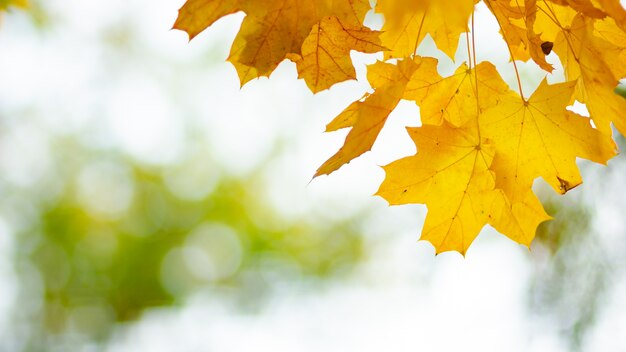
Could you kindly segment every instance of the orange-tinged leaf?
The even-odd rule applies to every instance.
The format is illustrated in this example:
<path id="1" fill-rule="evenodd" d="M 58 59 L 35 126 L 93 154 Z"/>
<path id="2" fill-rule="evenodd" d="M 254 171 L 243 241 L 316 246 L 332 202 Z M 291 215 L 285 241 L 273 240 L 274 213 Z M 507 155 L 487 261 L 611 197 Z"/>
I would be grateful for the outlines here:
<path id="1" fill-rule="evenodd" d="M 247 13 L 240 30 L 235 39 L 228 59 L 236 68 L 242 85 L 255 78 L 270 75 L 279 64 L 290 55 L 300 55 L 303 43 L 315 25 L 327 16 L 337 16 L 351 26 L 362 26 L 362 22 L 369 7 L 369 0 L 329 0 L 321 1 L 299 0 L 262 1 L 256 0 L 237 0 L 233 1 L 217 0 L 188 0 L 181 9 L 174 28 L 184 30 L 192 38 L 223 16 L 240 11 Z"/>
<path id="2" fill-rule="evenodd" d="M 596 0 L 601 6 L 605 13 L 609 16 L 614 19 L 617 24 L 622 30 L 626 31 L 626 9 L 622 5 L 619 0 Z"/>
<path id="3" fill-rule="evenodd" d="M 300 79 L 303 78 L 312 92 L 316 93 L 329 88 L 336 83 L 356 78 L 356 73 L 350 57 L 350 51 L 354 50 L 366 53 L 375 53 L 386 49 L 381 46 L 379 36 L 380 32 L 371 30 L 366 27 L 342 23 L 337 17 L 331 16 L 323 19 L 315 25 L 303 43 L 301 55 L 294 54 L 290 58 L 296 63 Z"/>
<path id="4" fill-rule="evenodd" d="M 333 0 L 330 13 L 340 19 L 343 23 L 351 25 L 362 25 L 366 15 L 371 9 L 370 2 L 367 0 Z"/>
<path id="5" fill-rule="evenodd" d="M 329 174 L 353 159 L 370 150 L 384 125 L 389 115 L 395 108 L 403 96 L 410 78 L 422 61 L 402 60 L 396 65 L 388 63 L 378 62 L 369 66 L 368 78 L 375 91 L 371 94 L 366 94 L 362 100 L 353 103 L 329 124 L 327 131 L 332 131 L 339 128 L 352 127 L 343 145 L 339 151 L 318 168 L 315 177 L 325 174 Z"/>
<path id="6" fill-rule="evenodd" d="M 547 55 L 544 48 L 543 44 L 547 42 L 540 37 L 540 33 L 535 33 L 534 24 L 536 20 L 538 8 L 537 9 L 536 0 L 525 0 L 525 21 L 527 32 L 528 44 L 528 50 L 531 57 L 540 67 L 548 72 L 553 72 L 553 66 L 547 62 L 545 56 Z"/>
<path id="7" fill-rule="evenodd" d="M 318 6 L 316 2 L 302 0 L 268 1 L 261 1 L 247 0 L 244 7 L 246 14 L 240 30 L 235 40 L 228 60 L 235 64 L 241 64 L 255 69 L 258 76 L 268 76 L 286 58 L 289 53 L 299 53 L 304 40 L 308 35 L 311 29 L 321 18 Z M 254 76 L 245 75 L 238 69 L 242 85 Z"/>
<path id="8" fill-rule="evenodd" d="M 190 39 L 192 39 L 222 17 L 242 10 L 240 5 L 241 1 L 237 0 L 188 0 L 179 11 L 179 15 L 173 27 L 175 29 L 183 30 L 188 33 Z"/>

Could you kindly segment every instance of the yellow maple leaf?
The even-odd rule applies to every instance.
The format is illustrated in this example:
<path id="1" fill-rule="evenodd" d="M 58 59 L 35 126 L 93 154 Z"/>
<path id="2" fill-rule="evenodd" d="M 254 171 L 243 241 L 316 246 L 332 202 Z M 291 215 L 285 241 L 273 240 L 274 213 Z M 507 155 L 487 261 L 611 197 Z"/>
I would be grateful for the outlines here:
<path id="1" fill-rule="evenodd" d="M 605 13 L 610 16 L 623 31 L 626 31 L 626 9 L 622 5 L 619 0 L 596 0 L 601 6 Z"/>
<path id="2" fill-rule="evenodd" d="M 179 15 L 173 27 L 173 28 L 185 31 L 188 33 L 190 40 L 206 29 L 223 16 L 241 11 L 241 1 L 237 0 L 188 0 L 179 11 Z"/>
<path id="3" fill-rule="evenodd" d="M 404 99 L 415 101 L 421 108 L 420 113 L 422 123 L 427 124 L 440 125 L 444 119 L 456 126 L 462 125 L 470 119 L 475 118 L 477 111 L 497 104 L 501 93 L 508 91 L 508 87 L 498 74 L 492 63 L 482 62 L 475 68 L 471 69 L 465 64 L 461 65 L 452 76 L 442 78 L 437 71 L 437 60 L 430 58 L 421 58 L 422 63 L 412 76 L 406 88 Z M 480 98 L 476 95 L 478 90 Z M 474 81 L 478 77 L 478 82 Z"/>
<path id="4" fill-rule="evenodd" d="M 495 155 L 495 145 L 481 140 L 474 123 L 458 128 L 444 122 L 442 126 L 426 126 L 407 129 L 418 150 L 416 155 L 401 159 L 384 167 L 386 177 L 377 193 L 391 204 L 421 203 L 426 204 L 429 210 L 423 230 L 421 239 L 429 241 L 435 246 L 437 253 L 449 250 L 455 250 L 464 253 L 484 225 L 488 223 L 492 205 L 499 194 L 495 190 L 495 175 L 488 169 Z"/>
<path id="5" fill-rule="evenodd" d="M 528 50 L 529 48 L 527 34 L 527 29 L 525 28 L 524 17 L 525 10 L 517 3 L 512 3 L 508 0 L 492 0 L 487 3 L 490 10 L 498 22 L 501 28 L 500 33 L 506 37 L 514 55 L 517 60 L 527 61 L 530 57 Z"/>
<path id="6" fill-rule="evenodd" d="M 563 26 L 557 34 L 554 49 L 564 65 L 567 79 L 578 82 L 578 90 L 575 98 L 586 104 L 596 127 L 607 134 L 611 134 L 611 123 L 613 123 L 621 133 L 626 133 L 626 101 L 614 92 L 619 80 L 626 75 L 626 34 L 617 27 L 614 21 L 610 19 L 601 20 L 592 20 L 580 15 L 576 15 L 568 26 Z"/>
<path id="7" fill-rule="evenodd" d="M 578 115 L 566 109 L 574 92 L 576 81 L 550 85 L 544 80 L 530 98 L 526 101 L 513 93 L 503 97 L 501 103 L 482 114 L 480 118 L 480 124 L 483 135 L 492 140 L 496 148 L 496 157 L 492 167 L 498 176 L 497 187 L 503 189 L 509 198 L 514 201 L 531 188 L 533 181 L 540 176 L 561 195 L 583 182 L 575 162 L 577 157 L 583 158 L 604 164 L 616 154 L 616 147 L 611 137 L 593 128 L 589 119 Z"/>
<path id="8" fill-rule="evenodd" d="M 300 53 L 301 47 L 304 40 L 309 34 L 311 29 L 321 18 L 318 14 L 318 7 L 316 2 L 302 0 L 270 1 L 251 1 L 245 1 L 245 11 L 247 15 L 244 19 L 241 29 L 235 40 L 228 60 L 235 65 L 239 64 L 254 68 L 257 73 L 253 76 L 243 76 L 239 70 L 241 83 L 244 84 L 255 76 L 267 76 L 286 58 L 289 53 Z"/>
<path id="9" fill-rule="evenodd" d="M 607 15 L 600 7 L 596 7 L 591 0 L 550 0 L 550 2 L 566 7 L 568 7 L 577 12 L 583 14 L 588 17 L 595 18 L 603 18 Z"/>
<path id="10" fill-rule="evenodd" d="M 390 49 L 386 56 L 399 58 L 409 56 L 415 53 L 419 45 L 428 33 L 432 36 L 438 48 L 453 59 L 456 52 L 460 34 L 468 31 L 468 21 L 473 12 L 475 2 L 471 0 L 466 1 L 450 0 L 379 0 L 376 5 L 376 11 L 385 16 L 385 22 L 382 31 L 381 39 L 384 46 Z"/>
<path id="11" fill-rule="evenodd" d="M 534 32 L 540 34 L 543 41 L 552 42 L 556 42 L 557 37 L 562 31 L 570 26 L 574 18 L 578 13 L 570 7 L 560 5 L 549 2 L 535 2 L 534 5 L 537 10 L 534 14 L 535 16 L 532 24 Z M 559 56 L 562 61 L 564 59 Z"/>
<path id="12" fill-rule="evenodd" d="M 437 59 L 416 56 L 411 60 L 402 60 L 396 65 L 378 62 L 368 68 L 368 80 L 375 90 L 373 94 L 366 94 L 364 98 L 351 104 L 327 126 L 327 132 L 349 127 L 353 127 L 341 149 L 318 169 L 315 176 L 331 173 L 358 156 L 371 149 L 388 116 L 401 99 L 411 100 L 420 106 L 422 123 L 439 125 L 445 120 L 456 126 L 460 126 L 473 117 L 478 111 L 497 104 L 500 95 L 508 90 L 508 86 L 500 77 L 492 64 L 485 62 L 478 65 L 476 69 L 471 69 L 462 64 L 454 75 L 444 78 L 437 73 Z M 475 77 L 479 77 L 478 86 L 484 96 L 477 100 Z"/>
<path id="13" fill-rule="evenodd" d="M 534 30 L 534 25 L 537 12 L 536 0 L 526 0 L 523 7 L 518 1 L 502 0 L 486 0 L 485 2 L 490 10 L 494 15 L 500 27 L 500 33 L 509 45 L 511 52 L 511 60 L 519 60 L 526 61 L 531 58 L 543 69 L 551 73 L 554 67 L 546 61 L 545 56 L 546 54 L 540 45 L 544 42 Z"/>
<path id="14" fill-rule="evenodd" d="M 301 55 L 292 54 L 288 57 L 297 64 L 299 78 L 303 78 L 312 92 L 316 93 L 329 88 L 336 83 L 356 78 L 356 73 L 350 57 L 350 51 L 355 50 L 366 53 L 375 53 L 386 49 L 381 46 L 379 36 L 380 32 L 371 30 L 366 27 L 358 25 L 343 24 L 337 17 L 331 16 L 323 19 L 315 25 L 303 43 Z"/>
<path id="15" fill-rule="evenodd" d="M 626 75 L 626 35 L 615 22 L 614 17 L 619 17 L 618 10 L 616 16 L 608 16 L 590 1 L 545 1 L 538 3 L 530 0 L 526 0 L 527 4 L 531 3 L 537 8 L 536 17 L 532 23 L 533 31 L 540 33 L 541 42 L 553 43 L 553 48 L 565 69 L 567 80 L 578 82 L 575 98 L 586 105 L 596 126 L 606 134 L 611 134 L 611 122 L 623 133 L 626 132 L 626 118 L 623 113 L 626 109 L 626 101 L 613 92 L 619 80 Z M 531 44 L 535 51 L 540 50 L 539 41 Z M 608 7 L 614 3 L 609 1 Z"/>
<path id="16" fill-rule="evenodd" d="M 489 168 L 496 154 L 496 147 L 490 140 L 480 137 L 475 120 L 458 128 L 446 122 L 439 126 L 426 126 L 407 129 L 418 149 L 417 154 L 394 162 L 384 167 L 386 177 L 377 193 L 392 205 L 412 203 L 425 204 L 428 208 L 428 213 L 420 239 L 430 241 L 438 253 L 454 250 L 464 254 L 484 226 L 489 223 L 517 242 L 529 246 L 539 223 L 549 218 L 533 194 L 521 204 L 511 205 L 502 191 L 496 188 L 496 174 Z"/>
<path id="17" fill-rule="evenodd" d="M 371 9 L 370 2 L 367 0 L 332 0 L 330 7 L 330 15 L 336 16 L 337 18 L 341 19 L 342 23 L 355 26 L 362 24 L 366 15 Z"/>
<path id="18" fill-rule="evenodd" d="M 378 62 L 368 67 L 368 79 L 375 91 L 371 94 L 367 94 L 360 100 L 353 103 L 327 125 L 327 132 L 349 127 L 353 128 L 347 136 L 343 146 L 317 170 L 315 177 L 320 175 L 329 174 L 353 159 L 370 150 L 384 125 L 389 115 L 395 108 L 404 95 L 406 87 L 413 73 L 421 65 L 421 60 L 407 60 L 399 61 L 397 65 L 388 63 Z"/>

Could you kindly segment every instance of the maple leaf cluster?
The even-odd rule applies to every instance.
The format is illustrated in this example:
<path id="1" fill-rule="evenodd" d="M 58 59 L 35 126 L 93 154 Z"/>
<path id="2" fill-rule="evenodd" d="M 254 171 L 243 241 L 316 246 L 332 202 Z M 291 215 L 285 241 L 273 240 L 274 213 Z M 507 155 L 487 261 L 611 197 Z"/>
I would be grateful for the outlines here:
<path id="1" fill-rule="evenodd" d="M 491 62 L 476 62 L 473 46 L 473 12 L 480 0 L 377 0 L 374 10 L 385 17 L 382 31 L 371 30 L 364 23 L 365 14 L 372 9 L 368 0 L 188 0 L 181 9 L 174 28 L 184 30 L 193 38 L 223 16 L 242 11 L 246 15 L 232 46 L 228 60 L 235 66 L 242 85 L 254 78 L 270 75 L 285 58 L 296 63 L 298 74 L 314 94 L 337 83 L 356 78 L 350 55 L 351 50 L 367 53 L 383 52 L 384 59 L 367 67 L 367 78 L 373 90 L 351 104 L 327 125 L 327 131 L 350 128 L 343 146 L 317 170 L 316 176 L 331 173 L 371 149 L 388 117 L 401 100 L 414 101 L 420 108 L 421 127 L 406 128 L 417 148 L 417 153 L 384 166 L 386 177 L 377 193 L 391 204 L 422 203 L 428 210 L 421 238 L 432 243 L 437 253 L 453 250 L 464 254 L 484 226 L 488 224 L 518 243 L 529 246 L 540 223 L 550 218 L 532 190 L 533 181 L 540 176 L 561 195 L 583 182 L 575 161 L 581 158 L 604 164 L 618 152 L 612 137 L 612 124 L 621 134 L 626 135 L 626 100 L 613 92 L 619 81 L 626 76 L 626 11 L 617 0 L 482 0 L 498 22 L 501 35 L 509 49 L 513 69 L 517 74 L 516 60 L 531 60 L 548 73 L 554 69 L 545 57 L 552 52 L 556 53 L 565 71 L 566 82 L 549 85 L 545 79 L 530 97 L 524 96 L 518 73 L 519 91 L 511 90 Z M 437 71 L 437 59 L 417 55 L 416 51 L 426 35 L 430 35 L 439 50 L 454 59 L 461 35 L 467 36 L 469 58 L 451 76 L 443 77 Z M 581 116 L 567 109 L 576 100 L 585 104 L 591 117 Z"/>

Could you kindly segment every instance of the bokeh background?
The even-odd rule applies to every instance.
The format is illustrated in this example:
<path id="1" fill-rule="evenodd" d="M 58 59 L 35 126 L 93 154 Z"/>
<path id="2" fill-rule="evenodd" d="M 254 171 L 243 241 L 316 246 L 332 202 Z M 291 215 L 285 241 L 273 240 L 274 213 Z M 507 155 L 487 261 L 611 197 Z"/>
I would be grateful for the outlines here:
<path id="1" fill-rule="evenodd" d="M 0 351 L 460 351 L 626 351 L 626 235 L 625 158 L 619 155 L 605 167 L 580 161 L 586 184 L 557 197 L 538 179 L 536 191 L 555 220 L 542 225 L 530 252 L 487 227 L 466 254 L 446 253 L 436 257 L 430 244 L 417 241 L 425 214 L 424 206 L 388 207 L 383 200 L 371 196 L 384 176 L 380 166 L 415 151 L 403 127 L 419 124 L 418 108 L 404 103 L 394 112 L 374 150 L 331 176 L 310 180 L 316 168 L 341 145 L 346 132 L 323 135 L 324 124 L 369 88 L 365 82 L 348 82 L 314 96 L 296 76 L 294 65 L 284 62 L 270 79 L 256 80 L 240 89 L 235 71 L 225 60 L 243 15 L 228 16 L 188 44 L 185 33 L 170 30 L 183 1 L 113 0 L 109 1 L 33 0 L 27 10 L 10 7 L 0 20 Z M 506 49 L 484 7 L 477 10 L 478 60 L 492 60 L 512 86 L 516 85 Z M 441 73 L 451 73 L 457 64 L 438 53 L 428 38 L 419 51 L 439 57 Z M 532 64 L 520 65 L 527 92 L 534 89 L 543 76 Z M 377 55 L 353 55 L 360 76 Z M 367 19 L 373 27 L 380 26 L 381 19 L 372 13 Z M 562 79 L 557 68 L 550 81 Z M 584 115 L 584 105 L 571 107 Z"/>

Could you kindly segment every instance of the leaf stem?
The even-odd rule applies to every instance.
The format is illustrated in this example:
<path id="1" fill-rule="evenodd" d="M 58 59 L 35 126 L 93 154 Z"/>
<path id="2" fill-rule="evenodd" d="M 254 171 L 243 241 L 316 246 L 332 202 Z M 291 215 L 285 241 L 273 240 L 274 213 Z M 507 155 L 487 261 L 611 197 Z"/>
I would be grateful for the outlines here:
<path id="1" fill-rule="evenodd" d="M 471 24 L 472 44 L 472 54 L 473 64 L 474 68 L 476 68 L 477 64 L 476 53 L 475 38 L 475 34 L 474 17 L 475 19 L 474 12 L 475 14 L 474 10 L 472 13 L 471 20 Z M 478 88 L 477 83 L 478 85 L 477 74 L 476 69 L 475 69 L 474 69 L 475 73 L 476 85 L 476 95 L 478 100 Z"/>
<path id="2" fill-rule="evenodd" d="M 415 39 L 413 56 L 416 56 L 417 54 L 417 50 L 419 46 L 419 43 L 421 34 L 425 20 L 430 5 L 428 5 L 424 11 L 419 27 L 417 35 Z"/>
<path id="3" fill-rule="evenodd" d="M 472 67 L 472 57 L 470 45 L 470 40 L 469 33 L 467 32 L 465 33 L 467 45 L 468 62 L 468 66 L 470 70 Z"/>
<path id="4" fill-rule="evenodd" d="M 520 96 L 523 101 L 527 101 L 526 100 L 523 93 L 521 81 L 518 68 L 509 42 L 507 39 L 506 32 L 503 27 L 497 15 L 496 16 L 490 0 L 485 0 L 486 5 L 490 8 L 495 17 L 502 32 L 503 38 L 506 44 L 511 57 L 511 61 L 513 65 L 517 80 L 519 91 Z"/>
<path id="5" fill-rule="evenodd" d="M 476 52 L 475 39 L 475 27 L 474 23 L 475 13 L 475 7 L 472 12 L 471 18 L 471 22 L 472 54 L 470 60 L 474 59 L 473 60 L 473 68 L 474 78 L 475 92 L 477 113 L 476 118 L 476 122 L 478 137 L 478 141 L 479 145 L 482 144 L 481 132 L 480 125 L 480 116 L 481 110 L 480 112 L 479 93 L 478 85 L 477 66 Z"/>
<path id="6" fill-rule="evenodd" d="M 563 36 L 566 41 L 569 48 L 576 62 L 579 62 L 579 59 L 575 51 L 569 35 L 572 35 L 572 33 L 567 31 L 560 22 L 556 14 L 549 4 L 544 0 L 543 2 L 550 13 L 549 13 L 544 9 L 537 4 L 537 8 L 543 12 L 553 23 L 563 31 Z"/>

